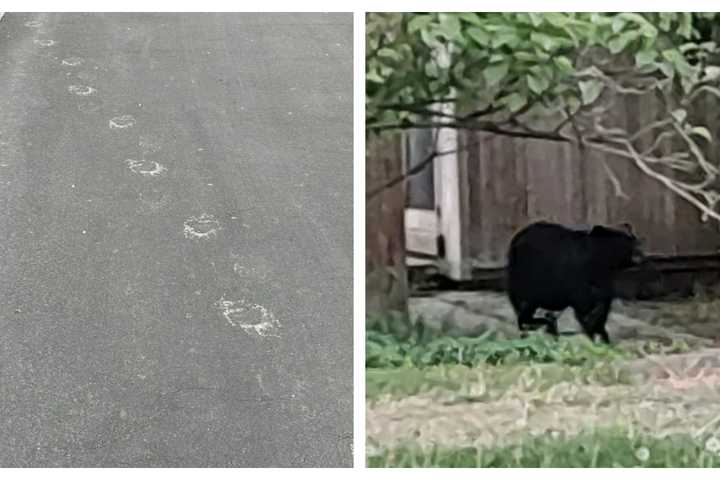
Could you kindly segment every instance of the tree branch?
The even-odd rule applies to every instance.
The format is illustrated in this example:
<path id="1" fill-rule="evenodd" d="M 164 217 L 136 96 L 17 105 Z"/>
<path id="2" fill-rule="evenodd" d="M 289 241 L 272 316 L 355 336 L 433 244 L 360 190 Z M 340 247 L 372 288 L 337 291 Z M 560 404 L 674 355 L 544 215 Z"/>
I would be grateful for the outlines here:
<path id="1" fill-rule="evenodd" d="M 676 181 L 650 168 L 644 160 L 634 148 L 630 142 L 626 142 L 627 152 L 601 144 L 590 142 L 586 144 L 592 148 L 609 153 L 632 159 L 638 168 L 650 177 L 655 179 L 680 196 L 689 202 L 703 213 L 703 217 L 711 217 L 720 221 L 720 213 L 716 212 L 696 198 L 688 190 L 687 185 Z M 692 188 L 693 191 L 698 188 Z"/>
<path id="2" fill-rule="evenodd" d="M 402 130 L 422 128 L 449 128 L 461 130 L 480 131 L 513 137 L 550 140 L 551 141 L 567 142 L 570 141 L 567 137 L 550 131 L 521 131 L 509 130 L 498 127 L 496 123 L 490 122 L 474 123 L 452 122 L 427 122 L 421 123 L 406 121 L 400 123 L 368 126 L 368 129 L 376 131 L 398 130 Z"/>
<path id="3" fill-rule="evenodd" d="M 436 137 L 434 143 L 433 151 L 428 154 L 421 162 L 414 166 L 406 172 L 393 178 L 370 190 L 366 194 L 366 200 L 370 200 L 385 190 L 393 187 L 411 177 L 421 172 L 429 165 L 433 163 L 436 158 L 460 152 L 465 150 L 472 146 L 479 144 L 479 142 L 471 142 L 461 148 L 442 151 L 438 152 L 436 149 L 437 135 L 439 129 L 436 133 Z"/>

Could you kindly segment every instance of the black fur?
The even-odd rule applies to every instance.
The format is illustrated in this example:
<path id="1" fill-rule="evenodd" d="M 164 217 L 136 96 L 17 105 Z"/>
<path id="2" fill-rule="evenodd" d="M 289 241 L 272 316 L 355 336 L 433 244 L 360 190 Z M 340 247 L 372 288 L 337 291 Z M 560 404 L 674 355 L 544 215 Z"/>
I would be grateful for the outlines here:
<path id="1" fill-rule="evenodd" d="M 599 226 L 575 229 L 547 222 L 538 222 L 525 227 L 512 238 L 508 254 L 508 295 L 517 315 L 520 330 L 536 329 L 545 326 L 550 334 L 558 335 L 556 317 L 550 313 L 538 319 L 534 315 L 538 308 L 555 312 L 571 307 L 586 334 L 592 339 L 599 335 L 603 342 L 610 343 L 605 326 L 614 295 L 613 278 L 620 271 L 637 264 L 642 256 L 637 239 L 626 224 L 626 230 Z"/>

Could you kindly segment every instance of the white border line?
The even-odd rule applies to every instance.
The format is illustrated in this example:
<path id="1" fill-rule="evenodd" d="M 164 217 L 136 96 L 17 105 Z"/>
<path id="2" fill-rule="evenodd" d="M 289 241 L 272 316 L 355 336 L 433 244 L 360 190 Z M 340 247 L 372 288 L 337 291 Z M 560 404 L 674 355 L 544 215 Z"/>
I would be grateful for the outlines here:
<path id="1" fill-rule="evenodd" d="M 354 151 L 353 174 L 354 184 L 353 227 L 354 247 L 353 266 L 354 306 L 353 310 L 354 344 L 354 437 L 353 441 L 354 465 L 361 468 L 365 466 L 365 318 L 365 148 L 364 110 L 365 86 L 365 27 L 364 14 L 355 13 L 353 20 L 353 27 L 354 46 L 353 50 L 354 72 L 353 78 L 354 112 Z"/>
<path id="2" fill-rule="evenodd" d="M 61 12 L 65 11 L 80 12 L 236 12 L 240 11 L 261 13 L 300 12 L 329 12 L 338 13 L 338 6 L 344 12 L 350 12 L 364 16 L 365 12 L 382 11 L 386 12 L 469 11 L 521 12 L 578 11 L 598 11 L 598 5 L 572 0 L 546 0 L 541 3 L 529 0 L 497 2 L 472 0 L 383 0 L 372 0 L 339 2 L 330 0 L 306 0 L 302 2 L 293 2 L 289 0 L 266 0 L 262 2 L 241 2 L 226 0 L 205 0 L 201 2 L 157 0 L 66 0 L 60 3 L 52 0 L 3 0 L 2 6 L 10 12 Z M 644 12 L 667 11 L 718 11 L 717 3 L 706 0 L 689 0 L 682 3 L 659 0 L 636 0 L 632 2 L 613 0 L 605 0 L 599 10 L 608 12 L 637 11 Z"/>
<path id="3" fill-rule="evenodd" d="M 261 9 L 254 12 L 332 11 L 340 7 L 355 14 L 354 23 L 354 206 L 353 210 L 354 238 L 354 329 L 354 402 L 355 406 L 354 429 L 354 447 L 355 469 L 339 472 L 328 469 L 266 469 L 250 470 L 245 478 L 282 478 L 289 475 L 300 480 L 311 479 L 336 478 L 341 475 L 351 478 L 410 478 L 414 480 L 444 478 L 448 473 L 432 469 L 380 470 L 363 470 L 365 458 L 365 389 L 364 377 L 365 266 L 365 205 L 364 194 L 365 172 L 364 96 L 364 11 L 498 11 L 496 7 L 504 7 L 504 11 L 537 11 L 538 2 L 504 2 L 419 0 L 412 1 L 396 0 L 392 2 L 373 0 L 346 2 L 308 0 L 301 3 L 286 1 L 267 0 L 253 4 Z M 20 0 L 4 0 L 2 6 L 10 11 L 73 11 L 77 12 L 106 11 L 187 12 L 236 11 L 239 6 L 246 8 L 252 5 L 226 0 L 207 0 L 203 2 L 136 0 L 114 1 L 67 0 L 60 4 L 50 1 Z M 552 480 L 575 478 L 579 473 L 589 479 L 606 479 L 607 472 L 596 469 L 586 469 L 581 472 L 570 469 L 534 469 L 527 473 L 515 469 L 493 470 L 454 469 L 449 478 L 510 478 L 518 476 Z M 95 480 L 99 474 L 110 479 L 126 479 L 128 472 L 124 469 L 91 469 L 7 469 L 3 471 L 4 478 L 31 478 L 51 476 L 61 479 L 85 478 Z M 176 480 L 191 479 L 198 475 L 237 480 L 239 472 L 232 469 L 132 469 L 132 475 L 141 478 L 172 478 Z M 680 4 L 660 1 L 620 2 L 611 0 L 601 6 L 606 11 L 676 11 Z M 623 478 L 675 478 L 679 472 L 672 469 L 619 469 L 611 474 Z M 581 11 L 593 6 L 586 3 L 546 0 L 542 5 L 544 11 Z M 713 11 L 719 9 L 715 3 L 690 1 L 681 5 L 693 11 Z M 717 474 L 709 470 L 696 470 L 691 473 L 697 478 L 713 478 Z"/>

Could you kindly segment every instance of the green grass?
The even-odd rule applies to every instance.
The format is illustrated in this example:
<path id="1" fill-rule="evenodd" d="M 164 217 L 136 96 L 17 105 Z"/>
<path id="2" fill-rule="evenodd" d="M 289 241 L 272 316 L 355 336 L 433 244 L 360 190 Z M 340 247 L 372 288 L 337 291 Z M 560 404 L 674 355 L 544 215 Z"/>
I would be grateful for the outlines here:
<path id="1" fill-rule="evenodd" d="M 554 338 L 543 335 L 530 335 L 524 338 L 505 339 L 490 334 L 479 337 L 460 337 L 438 336 L 430 339 L 414 336 L 404 339 L 392 334 L 368 330 L 366 334 L 366 368 L 425 367 L 440 365 L 463 365 L 471 367 L 483 364 L 498 365 L 509 365 L 521 363 L 558 363 L 566 365 L 584 365 L 598 362 L 633 357 L 631 353 L 612 346 L 592 342 L 583 336 Z"/>
<path id="2" fill-rule="evenodd" d="M 664 355 L 687 352 L 691 349 L 685 341 L 675 340 L 668 342 L 648 340 L 625 342 L 621 345 L 608 345 L 592 342 L 583 335 L 555 338 L 540 334 L 531 334 L 524 338 L 507 338 L 492 332 L 479 337 L 453 337 L 423 328 L 420 323 L 410 324 L 408 319 L 392 317 L 383 324 L 375 320 L 376 327 L 366 331 L 366 398 L 373 399 L 385 396 L 396 398 L 433 390 L 460 392 L 469 385 L 484 384 L 489 391 L 507 388 L 531 367 L 537 388 L 544 389 L 563 381 L 584 384 L 614 385 L 631 383 L 632 372 L 622 366 L 622 361 L 660 354 Z"/>
<path id="3" fill-rule="evenodd" d="M 452 391 L 459 391 L 464 384 L 474 380 L 471 370 L 466 367 L 458 366 L 441 366 L 425 369 L 414 367 L 406 367 L 387 369 L 366 369 L 366 398 L 372 399 L 386 395 L 394 397 L 403 397 L 413 395 L 427 390 L 438 389 Z"/>
<path id="4" fill-rule="evenodd" d="M 463 395 L 466 391 L 482 385 L 487 400 L 501 395 L 507 390 L 521 381 L 532 383 L 532 388 L 536 391 L 544 391 L 561 382 L 571 382 L 578 385 L 627 385 L 632 383 L 631 372 L 614 363 L 599 363 L 576 366 L 557 364 L 523 364 L 499 366 L 489 365 L 481 365 L 474 367 L 459 365 L 442 365 L 426 367 L 366 368 L 366 399 L 371 400 L 379 399 L 383 397 L 400 398 L 430 391 L 439 391 Z M 482 400 L 473 395 L 472 401 Z"/>
<path id="5" fill-rule="evenodd" d="M 370 405 L 426 392 L 433 392 L 423 400 L 433 403 L 437 391 L 437 401 L 445 405 L 518 399 L 532 398 L 558 384 L 592 385 L 593 400 L 604 391 L 593 386 L 613 386 L 635 384 L 638 380 L 635 363 L 626 361 L 653 355 L 664 355 L 687 352 L 690 348 L 684 341 L 628 341 L 610 346 L 593 342 L 581 335 L 556 339 L 543 334 L 531 334 L 524 338 L 505 338 L 493 332 L 479 337 L 452 337 L 424 330 L 413 325 L 400 332 L 391 333 L 386 328 L 366 331 L 366 397 Z M 720 466 L 720 456 L 704 449 L 703 439 L 696 440 L 687 435 L 660 437 L 628 435 L 627 431 L 606 429 L 583 434 L 573 438 L 529 437 L 516 445 L 484 447 L 458 447 L 438 445 L 423 449 L 415 445 L 376 448 L 368 457 L 368 466 L 375 467 L 632 467 L 699 467 Z M 613 388 L 607 401 L 623 401 L 625 390 Z M 649 454 L 647 460 L 637 453 L 646 450 Z"/>
<path id="6" fill-rule="evenodd" d="M 564 439 L 553 439 L 548 436 L 531 438 L 517 445 L 487 448 L 468 447 L 464 448 L 451 448 L 437 447 L 425 449 L 414 446 L 398 447 L 369 455 L 366 462 L 370 467 L 544 467 L 720 467 L 720 456 L 705 449 L 704 440 L 682 435 L 660 438 L 633 436 L 619 430 L 603 430 Z"/>

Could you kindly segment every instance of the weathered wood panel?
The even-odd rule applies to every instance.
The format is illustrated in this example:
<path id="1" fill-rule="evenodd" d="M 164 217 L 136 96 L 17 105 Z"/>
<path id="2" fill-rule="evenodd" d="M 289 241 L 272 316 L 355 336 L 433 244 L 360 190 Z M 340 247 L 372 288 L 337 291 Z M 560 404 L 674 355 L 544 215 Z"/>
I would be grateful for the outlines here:
<path id="1" fill-rule="evenodd" d="M 384 191 L 366 202 L 366 314 L 370 316 L 391 311 L 406 312 L 408 292 L 405 253 L 404 215 L 406 195 L 405 183 L 401 183 Z M 401 135 L 388 135 L 381 137 L 373 137 L 368 139 L 366 159 L 366 192 L 403 173 Z"/>
<path id="2" fill-rule="evenodd" d="M 679 255 L 716 254 L 720 249 L 720 229 L 716 221 L 703 223 L 694 207 L 642 172 L 628 159 L 589 150 L 582 151 L 573 145 L 540 140 L 518 139 L 477 132 L 462 132 L 462 143 L 469 145 L 466 155 L 470 207 L 468 229 L 470 261 L 474 268 L 492 268 L 504 265 L 506 248 L 514 232 L 532 221 L 543 219 L 569 224 L 610 224 L 629 222 L 644 240 L 647 252 L 652 254 Z M 613 124 L 633 131 L 659 117 L 658 106 L 653 98 L 628 98 L 612 120 Z M 714 134 L 720 133 L 719 115 L 711 107 L 709 103 L 706 111 L 694 113 L 711 124 Z M 621 185 L 622 194 L 617 191 L 606 170 L 609 166 Z M 716 158 L 717 152 L 708 149 L 711 158 Z M 648 139 L 638 147 L 650 146 Z"/>

